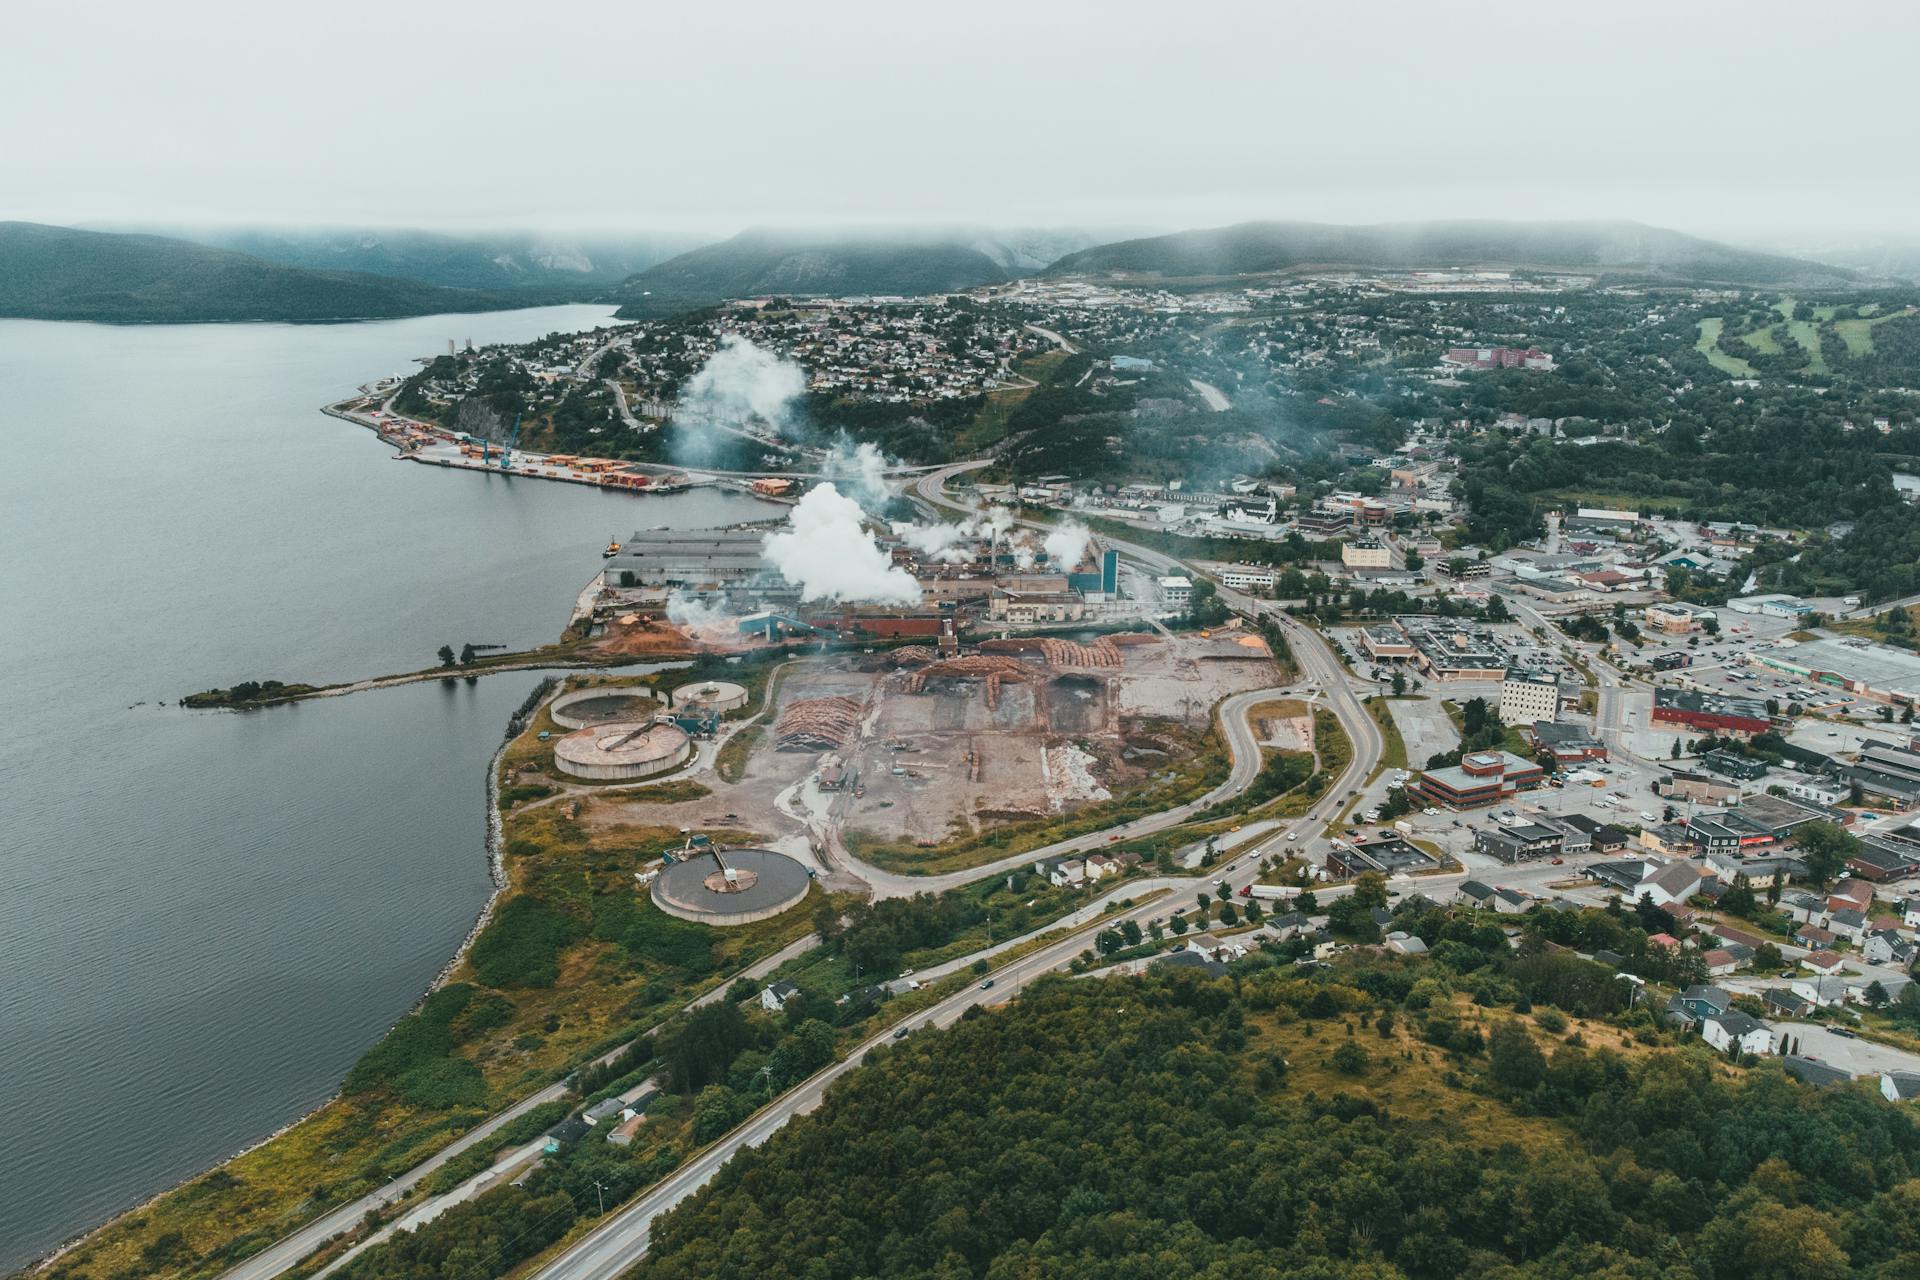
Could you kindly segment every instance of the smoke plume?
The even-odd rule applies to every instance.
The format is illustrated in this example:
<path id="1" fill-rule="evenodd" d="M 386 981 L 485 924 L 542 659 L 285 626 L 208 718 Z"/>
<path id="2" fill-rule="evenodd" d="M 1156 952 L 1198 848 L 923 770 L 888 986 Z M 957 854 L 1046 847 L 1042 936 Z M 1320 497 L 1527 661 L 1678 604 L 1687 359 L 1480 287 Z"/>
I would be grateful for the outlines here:
<path id="1" fill-rule="evenodd" d="M 802 601 L 828 600 L 840 603 L 915 604 L 922 598 L 918 583 L 882 550 L 864 525 L 861 506 L 828 481 L 810 490 L 790 512 L 786 528 L 768 534 L 763 541 L 763 554 L 789 584 L 800 588 Z"/>
<path id="2" fill-rule="evenodd" d="M 671 623 L 697 638 L 717 638 L 721 635 L 729 637 L 737 633 L 737 618 L 729 612 L 676 587 L 669 595 L 666 608 L 666 616 Z"/>
<path id="3" fill-rule="evenodd" d="M 740 336 L 725 335 L 712 357 L 684 384 L 673 418 L 675 457 L 683 463 L 698 465 L 712 461 L 730 443 L 752 428 L 790 439 L 805 434 L 795 408 L 807 385 L 806 373 L 799 365 Z"/>
<path id="4" fill-rule="evenodd" d="M 869 441 L 856 446 L 843 431 L 828 451 L 822 463 L 822 473 L 869 511 L 880 511 L 891 500 L 892 494 L 885 480 L 888 463 L 880 449 Z"/>
<path id="5" fill-rule="evenodd" d="M 923 559 L 948 563 L 962 563 L 971 557 L 970 549 L 961 545 L 975 535 L 972 521 L 957 523 L 937 522 L 923 525 L 897 521 L 891 526 L 894 534 Z"/>
<path id="6" fill-rule="evenodd" d="M 1045 538 L 1043 544 L 1051 565 L 1056 571 L 1067 572 L 1077 568 L 1091 541 L 1090 531 L 1079 522 L 1069 519 L 1050 531 Z"/>

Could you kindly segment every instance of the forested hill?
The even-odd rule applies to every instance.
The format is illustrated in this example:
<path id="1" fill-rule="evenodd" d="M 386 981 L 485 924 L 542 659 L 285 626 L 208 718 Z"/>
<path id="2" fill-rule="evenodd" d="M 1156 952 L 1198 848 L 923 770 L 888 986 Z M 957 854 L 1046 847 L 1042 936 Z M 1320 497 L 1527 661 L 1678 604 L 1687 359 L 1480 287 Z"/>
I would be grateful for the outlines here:
<path id="1" fill-rule="evenodd" d="M 453 288 L 488 290 L 532 290 L 582 302 L 596 298 L 628 277 L 700 242 L 694 236 L 665 234 L 569 235 L 511 232 L 453 235 L 415 230 L 358 228 L 189 231 L 181 237 L 217 248 L 229 249 L 279 264 L 318 270 L 362 272 Z"/>
<path id="2" fill-rule="evenodd" d="M 1461 221 L 1347 226 L 1315 223 L 1266 221 L 1118 242 L 1065 255 L 1048 270 L 1053 276 L 1123 272 L 1171 277 L 1203 277 L 1274 273 L 1306 266 L 1343 266 L 1365 268 L 1470 267 L 1567 268 L 1681 279 L 1761 285 L 1841 283 L 1855 278 L 1853 272 L 1800 259 L 1743 250 L 1669 230 L 1628 222 L 1585 221 L 1541 223 Z"/>
<path id="3" fill-rule="evenodd" d="M 92 232 L 26 222 L 0 222 L 0 316 L 116 323 L 167 323 L 262 320 L 315 322 L 480 311 L 528 305 L 524 296 L 445 288 L 365 273 L 311 270 L 271 263 L 248 255 L 159 236 Z"/>
<path id="4" fill-rule="evenodd" d="M 1443 1280 L 1471 1276 L 1693 1280 L 1891 1280 L 1920 1273 L 1920 1127 L 1863 1085 L 1814 1091 L 1768 1063 L 1737 1070 L 1697 1048 L 1615 1052 L 1599 1028 L 1514 998 L 1552 988 L 1577 1005 L 1583 982 L 1565 966 L 1604 971 L 1568 956 L 1537 954 L 1507 974 L 1441 976 L 1440 966 L 1379 964 L 1314 979 L 1284 965 L 1212 980 L 1189 973 L 1103 981 L 1050 980 L 1008 1007 L 911 1040 L 836 1087 L 823 1109 L 734 1160 L 710 1187 L 657 1223 L 634 1280 L 704 1280 L 708 1277 L 1130 1277 L 1274 1280 L 1289 1277 Z"/>
<path id="5" fill-rule="evenodd" d="M 1016 265 L 995 245 L 967 235 L 750 230 L 727 240 L 687 252 L 627 279 L 615 293 L 623 317 L 643 317 L 687 310 L 732 298 L 790 294 L 799 296 L 918 295 L 964 289 L 1010 278 Z"/>

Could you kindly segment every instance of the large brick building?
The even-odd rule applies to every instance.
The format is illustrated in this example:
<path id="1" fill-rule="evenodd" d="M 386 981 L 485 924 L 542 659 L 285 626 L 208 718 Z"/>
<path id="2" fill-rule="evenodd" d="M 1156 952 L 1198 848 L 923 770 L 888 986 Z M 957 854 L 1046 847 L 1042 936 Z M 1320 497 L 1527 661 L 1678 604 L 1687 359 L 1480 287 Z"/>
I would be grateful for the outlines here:
<path id="1" fill-rule="evenodd" d="M 1652 715 L 1653 723 L 1706 732 L 1754 735 L 1765 731 L 1771 726 L 1771 718 L 1763 700 L 1672 688 L 1656 688 Z"/>
<path id="2" fill-rule="evenodd" d="M 1429 770 L 1421 773 L 1412 789 L 1430 803 L 1456 809 L 1474 808 L 1504 802 L 1523 790 L 1538 786 L 1544 780 L 1544 771 L 1538 763 L 1505 751 L 1492 750 L 1467 754 L 1458 766 Z"/>

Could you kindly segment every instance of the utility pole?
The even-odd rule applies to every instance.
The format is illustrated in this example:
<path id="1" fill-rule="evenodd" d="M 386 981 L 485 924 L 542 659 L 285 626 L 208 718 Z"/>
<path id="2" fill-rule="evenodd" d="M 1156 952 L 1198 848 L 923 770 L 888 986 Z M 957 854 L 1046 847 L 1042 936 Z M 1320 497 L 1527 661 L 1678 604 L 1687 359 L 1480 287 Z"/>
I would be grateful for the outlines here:
<path id="1" fill-rule="evenodd" d="M 593 1185 L 595 1186 L 599 1205 L 599 1212 L 600 1216 L 604 1216 L 604 1184 L 596 1180 Z"/>

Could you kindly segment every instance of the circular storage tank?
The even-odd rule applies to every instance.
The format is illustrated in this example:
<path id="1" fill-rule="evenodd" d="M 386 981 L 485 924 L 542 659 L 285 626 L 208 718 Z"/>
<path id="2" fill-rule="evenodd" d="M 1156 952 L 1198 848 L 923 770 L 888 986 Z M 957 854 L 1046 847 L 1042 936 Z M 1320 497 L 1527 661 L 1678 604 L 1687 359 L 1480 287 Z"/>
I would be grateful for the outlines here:
<path id="1" fill-rule="evenodd" d="M 662 911 L 679 918 L 717 926 L 741 925 L 777 915 L 804 899 L 812 883 L 804 867 L 793 858 L 769 850 L 748 848 L 698 853 L 686 860 L 667 865 L 651 883 L 652 900 Z"/>
<path id="2" fill-rule="evenodd" d="M 659 708 L 657 703 L 644 689 L 600 686 L 576 690 L 557 697 L 548 707 L 549 714 L 558 727 L 571 730 L 594 725 L 621 722 L 632 724 L 650 720 Z"/>
<path id="3" fill-rule="evenodd" d="M 672 723 L 624 722 L 586 727 L 566 735 L 555 744 L 554 755 L 558 770 L 576 777 L 595 780 L 620 780 L 645 778 L 672 771 L 688 760 L 693 750 L 689 735 Z"/>
<path id="4" fill-rule="evenodd" d="M 673 708 L 702 712 L 723 713 L 745 706 L 748 699 L 748 691 L 739 684 L 716 681 L 705 681 L 679 686 L 672 693 Z"/>

